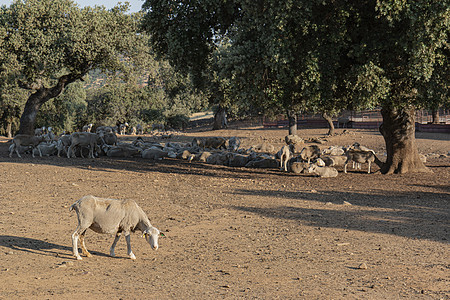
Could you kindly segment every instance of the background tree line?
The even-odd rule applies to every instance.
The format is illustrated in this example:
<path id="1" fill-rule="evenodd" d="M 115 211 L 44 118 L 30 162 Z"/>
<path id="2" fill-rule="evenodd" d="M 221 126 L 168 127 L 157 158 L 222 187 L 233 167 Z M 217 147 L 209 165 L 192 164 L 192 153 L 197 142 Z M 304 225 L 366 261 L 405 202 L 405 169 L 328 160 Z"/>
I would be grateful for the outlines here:
<path id="1" fill-rule="evenodd" d="M 381 107 L 383 123 L 380 129 L 386 144 L 387 160 L 382 168 L 382 173 L 403 173 L 411 171 L 427 171 L 419 158 L 414 136 L 414 113 L 417 108 L 435 108 L 449 105 L 449 54 L 450 0 L 339 0 L 333 1 L 313 0 L 285 1 L 211 0 L 186 1 L 174 0 L 145 0 L 142 13 L 127 15 L 128 4 L 119 5 L 110 10 L 100 7 L 80 8 L 70 0 L 17 0 L 9 7 L 2 6 L 0 12 L 0 82 L 2 114 L 0 118 L 5 131 L 17 129 L 19 133 L 32 133 L 37 123 L 55 122 L 56 127 L 80 127 L 80 123 L 108 124 L 126 121 L 178 120 L 182 123 L 185 113 L 213 105 L 217 107 L 214 128 L 225 126 L 225 112 L 274 114 L 283 113 L 289 117 L 289 133 L 296 134 L 296 114 L 302 112 L 321 113 L 332 127 L 331 117 L 346 109 L 354 110 Z M 83 83 L 98 71 L 109 79 L 99 89 L 85 89 Z M 149 75 L 147 87 L 139 86 L 140 78 L 147 71 Z"/>
<path id="2" fill-rule="evenodd" d="M 56 132 L 81 130 L 82 126 L 91 123 L 98 125 L 115 125 L 119 122 L 127 122 L 131 125 L 141 124 L 164 123 L 176 128 L 185 126 L 189 115 L 194 112 L 208 108 L 208 97 L 194 88 L 189 75 L 183 75 L 175 70 L 165 61 L 161 59 L 157 60 L 148 42 L 148 35 L 138 30 L 142 14 L 128 14 L 128 4 L 119 5 L 110 10 L 100 7 L 79 8 L 75 3 L 69 0 L 16 0 L 9 7 L 2 6 L 0 12 L 0 134 L 11 136 L 17 133 L 32 133 L 35 127 L 52 126 Z"/>

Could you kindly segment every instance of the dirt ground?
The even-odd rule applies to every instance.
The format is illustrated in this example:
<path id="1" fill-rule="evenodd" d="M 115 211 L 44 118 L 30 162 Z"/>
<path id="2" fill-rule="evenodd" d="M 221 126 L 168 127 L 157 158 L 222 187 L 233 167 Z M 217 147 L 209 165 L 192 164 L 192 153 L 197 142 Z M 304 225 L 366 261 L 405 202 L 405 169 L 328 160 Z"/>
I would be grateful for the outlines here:
<path id="1" fill-rule="evenodd" d="M 276 169 L 258 169 L 234 168 L 170 159 L 155 162 L 140 158 L 122 159 L 104 157 L 96 159 L 45 157 L 8 158 L 6 137 L 0 139 L 0 299 L 238 299 L 450 299 L 450 135 L 417 133 L 418 151 L 428 155 L 427 166 L 434 172 L 427 174 L 385 175 L 352 170 L 347 174 L 340 172 L 337 178 L 320 178 L 283 173 Z M 88 231 L 85 244 L 94 256 L 77 262 L 72 255 L 71 236 L 77 225 L 76 214 L 69 211 L 70 204 L 88 194 L 104 197 L 135 200 L 147 213 L 153 225 L 165 233 L 166 237 L 160 239 L 160 249 L 154 252 L 137 231 L 130 237 L 136 261 L 127 258 L 124 238 L 118 242 L 115 259 L 108 256 L 113 237 Z M 173 137 L 173 141 L 189 141 L 195 136 L 240 136 L 245 147 L 265 141 L 281 148 L 287 129 L 269 129 L 233 126 L 227 130 L 213 131 L 195 130 Z M 347 133 L 330 138 L 321 147 L 351 144 L 356 141 L 383 154 L 384 142 L 378 131 L 348 129 Z M 326 129 L 303 129 L 298 134 L 304 138 L 321 136 Z M 120 139 L 129 141 L 135 137 L 127 136 Z"/>

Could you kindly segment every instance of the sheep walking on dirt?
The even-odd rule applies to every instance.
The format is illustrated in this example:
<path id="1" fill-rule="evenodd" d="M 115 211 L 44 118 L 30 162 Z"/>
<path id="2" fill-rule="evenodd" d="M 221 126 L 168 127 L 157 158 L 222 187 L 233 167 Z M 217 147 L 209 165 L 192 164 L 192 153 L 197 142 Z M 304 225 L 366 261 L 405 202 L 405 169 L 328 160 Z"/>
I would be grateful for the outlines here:
<path id="1" fill-rule="evenodd" d="M 135 255 L 132 253 L 130 241 L 130 233 L 136 230 L 140 230 L 153 250 L 158 250 L 158 240 L 159 236 L 164 236 L 157 228 L 153 227 L 144 211 L 132 200 L 119 200 L 99 198 L 90 195 L 83 197 L 77 201 L 70 207 L 70 211 L 75 209 L 78 219 L 78 227 L 72 235 L 73 250 L 73 254 L 78 260 L 82 259 L 78 251 L 78 238 L 81 242 L 82 253 L 88 257 L 93 256 L 87 251 L 84 240 L 86 230 L 89 228 L 98 233 L 115 234 L 115 238 L 110 250 L 110 256 L 115 257 L 115 247 L 123 232 L 127 243 L 127 253 L 131 259 L 136 259 Z"/>
<path id="2" fill-rule="evenodd" d="M 42 155 L 41 151 L 37 146 L 46 139 L 45 138 L 44 136 L 34 136 L 23 134 L 18 134 L 13 138 L 12 143 L 12 144 L 9 149 L 10 150 L 9 157 L 12 157 L 13 152 L 15 151 L 18 157 L 21 157 L 19 153 L 19 150 L 21 146 L 27 146 L 32 148 L 32 157 L 34 158 L 35 156 L 33 151 L 36 147 L 37 148 L 41 157 L 42 157 Z"/>

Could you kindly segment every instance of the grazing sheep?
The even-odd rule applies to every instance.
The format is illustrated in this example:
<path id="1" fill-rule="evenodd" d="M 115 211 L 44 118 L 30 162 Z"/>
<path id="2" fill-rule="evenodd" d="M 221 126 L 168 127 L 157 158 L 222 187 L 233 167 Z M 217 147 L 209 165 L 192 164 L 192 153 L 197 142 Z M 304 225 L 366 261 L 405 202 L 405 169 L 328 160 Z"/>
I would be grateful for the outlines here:
<path id="1" fill-rule="evenodd" d="M 354 149 L 349 149 L 346 153 L 347 159 L 344 165 L 344 173 L 347 173 L 347 165 L 350 161 L 355 162 L 360 164 L 363 163 L 368 163 L 368 173 L 370 173 L 371 169 L 371 163 L 375 162 L 376 157 L 373 151 L 365 151 Z"/>
<path id="2" fill-rule="evenodd" d="M 299 155 L 302 161 L 307 161 L 309 164 L 311 160 L 313 160 L 319 158 L 320 154 L 320 148 L 316 145 L 310 145 L 303 148 Z"/>
<path id="3" fill-rule="evenodd" d="M 75 231 L 72 235 L 73 251 L 73 255 L 79 260 L 83 260 L 78 252 L 78 238 L 81 242 L 82 253 L 88 257 L 92 256 L 86 248 L 84 240 L 86 230 L 89 228 L 98 233 L 115 234 L 115 238 L 110 250 L 110 256 L 115 257 L 115 247 L 122 233 L 124 234 L 127 244 L 127 253 L 131 259 L 136 259 L 135 255 L 132 253 L 130 241 L 130 234 L 136 230 L 140 230 L 153 250 L 157 250 L 159 246 L 158 241 L 159 236 L 164 236 L 157 228 L 153 227 L 144 211 L 132 200 L 119 200 L 99 198 L 90 195 L 83 197 L 77 201 L 70 207 L 70 211 L 75 210 L 78 220 L 78 225 Z"/>
<path id="4" fill-rule="evenodd" d="M 92 129 L 93 125 L 91 122 L 90 124 L 86 125 L 83 126 L 82 131 L 84 132 L 88 132 L 90 133 Z"/>
<path id="5" fill-rule="evenodd" d="M 129 134 L 132 135 L 136 135 L 137 130 L 138 129 L 134 126 L 130 128 Z"/>
<path id="6" fill-rule="evenodd" d="M 308 172 L 312 174 L 314 174 L 320 177 L 327 178 L 334 177 L 338 176 L 338 172 L 335 168 L 331 167 L 325 167 L 327 166 L 322 167 L 314 164 L 311 164 L 309 167 Z"/>
<path id="7" fill-rule="evenodd" d="M 64 152 L 66 155 L 72 142 L 72 136 L 70 135 L 61 135 L 57 142 L 57 156 L 60 157 L 61 152 Z"/>
<path id="8" fill-rule="evenodd" d="M 89 156 L 90 158 L 94 158 L 94 150 L 98 150 L 97 142 L 99 138 L 97 134 L 88 132 L 76 132 L 72 134 L 72 142 L 70 146 L 67 151 L 67 157 L 70 158 L 71 156 L 71 151 L 73 155 L 73 148 L 77 146 L 84 147 L 89 147 Z"/>
<path id="9" fill-rule="evenodd" d="M 18 134 L 13 138 L 12 143 L 12 144 L 9 149 L 10 150 L 9 157 L 12 157 L 12 154 L 15 150 L 18 157 L 21 157 L 18 150 L 21 146 L 27 146 L 32 148 L 32 157 L 34 158 L 35 156 L 33 151 L 39 144 L 45 140 L 45 136 L 35 136 L 24 134 Z M 39 152 L 41 157 L 42 156 L 42 152 L 41 154 L 39 147 Z"/>

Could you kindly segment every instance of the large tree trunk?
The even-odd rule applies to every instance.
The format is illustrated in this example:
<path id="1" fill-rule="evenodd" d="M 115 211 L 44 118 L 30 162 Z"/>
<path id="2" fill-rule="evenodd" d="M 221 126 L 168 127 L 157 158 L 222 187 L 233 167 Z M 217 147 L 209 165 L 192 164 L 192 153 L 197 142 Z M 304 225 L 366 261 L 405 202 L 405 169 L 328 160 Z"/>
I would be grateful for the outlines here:
<path id="1" fill-rule="evenodd" d="M 411 107 L 406 109 L 397 109 L 390 107 L 384 107 L 380 110 L 383 117 L 383 122 L 380 127 L 380 131 L 384 138 L 387 152 L 387 161 L 381 166 L 381 173 L 386 174 L 416 172 L 430 172 L 429 168 L 426 168 L 420 159 L 419 156 L 415 140 L 415 109 Z"/>
<path id="2" fill-rule="evenodd" d="M 34 135 L 35 123 L 37 114 L 42 104 L 46 101 L 44 96 L 41 90 L 31 94 L 26 103 L 24 110 L 20 119 L 20 125 L 18 133 L 21 134 L 25 134 Z"/>
<path id="3" fill-rule="evenodd" d="M 225 128 L 228 126 L 226 116 L 226 108 L 223 107 L 219 105 L 219 107 L 217 111 L 214 116 L 213 130 L 217 130 Z"/>
<path id="4" fill-rule="evenodd" d="M 8 138 L 12 138 L 12 121 L 10 120 L 7 121 L 6 133 Z"/>
<path id="5" fill-rule="evenodd" d="M 323 118 L 327 121 L 329 130 L 327 134 L 328 136 L 334 135 L 335 129 L 332 118 L 327 113 L 323 112 L 322 115 Z"/>
<path id="6" fill-rule="evenodd" d="M 296 113 L 292 111 L 288 111 L 287 113 L 288 119 L 288 129 L 289 135 L 297 135 L 297 117 Z"/>
<path id="7" fill-rule="evenodd" d="M 432 123 L 434 124 L 438 124 L 440 123 L 439 110 L 440 109 L 433 109 L 432 112 Z"/>
<path id="8" fill-rule="evenodd" d="M 79 79 L 81 79 L 84 74 L 69 74 L 63 76 L 59 78 L 57 83 L 54 87 L 46 88 L 42 86 L 38 88 L 34 88 L 35 92 L 30 95 L 25 105 L 25 107 L 20 120 L 19 134 L 25 134 L 34 135 L 35 123 L 37 114 L 40 108 L 43 104 L 51 99 L 56 97 L 61 94 L 61 93 L 67 85 Z M 32 89 L 31 87 L 22 85 L 23 88 Z"/>

